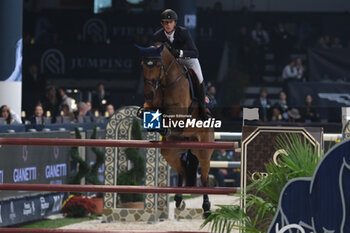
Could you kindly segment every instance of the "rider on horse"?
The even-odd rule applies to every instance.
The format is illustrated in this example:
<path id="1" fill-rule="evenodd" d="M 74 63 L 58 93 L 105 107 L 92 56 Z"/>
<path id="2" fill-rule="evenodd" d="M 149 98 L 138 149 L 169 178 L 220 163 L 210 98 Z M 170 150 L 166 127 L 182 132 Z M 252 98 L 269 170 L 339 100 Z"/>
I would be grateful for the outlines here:
<path id="1" fill-rule="evenodd" d="M 198 97 L 200 115 L 206 119 L 209 112 L 205 105 L 205 86 L 203 81 L 203 77 L 201 67 L 198 58 L 198 50 L 196 46 L 193 41 L 189 32 L 186 28 L 180 26 L 176 26 L 178 18 L 176 12 L 170 9 L 165 9 L 161 14 L 161 24 L 163 28 L 154 33 L 152 41 L 154 43 L 160 42 L 162 43 L 166 43 L 170 46 L 169 50 L 178 61 L 187 68 L 192 69 L 195 73 L 198 79 L 200 86 L 197 92 L 197 99 Z"/>

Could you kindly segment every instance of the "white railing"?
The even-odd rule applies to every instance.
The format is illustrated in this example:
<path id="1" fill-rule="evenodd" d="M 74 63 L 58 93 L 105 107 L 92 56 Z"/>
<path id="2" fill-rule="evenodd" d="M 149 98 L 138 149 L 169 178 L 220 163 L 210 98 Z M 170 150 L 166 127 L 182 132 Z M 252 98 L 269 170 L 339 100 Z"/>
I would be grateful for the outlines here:
<path id="1" fill-rule="evenodd" d="M 241 132 L 215 132 L 215 140 L 222 140 L 237 141 L 241 140 L 242 134 Z M 325 133 L 324 136 L 324 141 L 337 141 L 342 139 L 342 134 L 330 134 Z"/>
<path id="2" fill-rule="evenodd" d="M 240 141 L 242 137 L 242 133 L 240 132 L 215 132 L 215 140 L 239 141 Z M 210 167 L 213 168 L 240 168 L 241 163 L 239 162 L 241 161 L 211 161 L 210 163 Z M 335 142 L 336 141 L 342 140 L 342 134 L 324 134 L 324 141 L 331 141 Z M 235 152 L 240 151 L 240 149 L 235 143 Z"/>

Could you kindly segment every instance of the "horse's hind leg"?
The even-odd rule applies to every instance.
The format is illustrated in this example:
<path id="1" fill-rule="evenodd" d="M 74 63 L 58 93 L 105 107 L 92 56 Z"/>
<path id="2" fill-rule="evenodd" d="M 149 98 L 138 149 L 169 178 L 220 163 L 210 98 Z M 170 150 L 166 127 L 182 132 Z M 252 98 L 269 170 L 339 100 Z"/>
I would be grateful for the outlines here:
<path id="1" fill-rule="evenodd" d="M 199 162 L 197 158 L 194 154 L 193 155 L 190 149 L 189 151 L 188 149 L 186 158 L 182 159 L 183 165 L 185 167 L 186 177 L 186 186 L 189 187 L 195 187 L 197 183 L 197 174 L 198 166 Z"/>

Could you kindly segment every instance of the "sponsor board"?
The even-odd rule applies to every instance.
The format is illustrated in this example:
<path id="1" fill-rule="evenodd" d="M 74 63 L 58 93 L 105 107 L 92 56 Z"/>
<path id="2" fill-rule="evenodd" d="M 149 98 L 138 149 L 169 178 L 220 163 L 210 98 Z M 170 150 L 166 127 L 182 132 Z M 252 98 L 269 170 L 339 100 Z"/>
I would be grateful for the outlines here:
<path id="1" fill-rule="evenodd" d="M 55 193 L 53 194 L 49 194 L 34 196 L 28 196 L 16 199 L 0 201 L 0 227 L 6 226 L 10 226 L 16 224 L 37 220 L 47 216 L 61 212 L 61 208 L 63 201 L 68 195 L 65 193 Z"/>

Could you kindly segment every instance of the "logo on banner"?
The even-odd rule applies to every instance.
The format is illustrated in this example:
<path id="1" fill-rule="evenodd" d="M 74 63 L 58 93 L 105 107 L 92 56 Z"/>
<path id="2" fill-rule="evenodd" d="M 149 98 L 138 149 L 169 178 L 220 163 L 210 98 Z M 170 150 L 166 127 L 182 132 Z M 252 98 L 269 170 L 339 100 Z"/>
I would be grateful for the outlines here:
<path id="1" fill-rule="evenodd" d="M 156 112 L 149 112 L 145 111 L 144 113 L 143 120 L 143 125 L 145 129 L 160 129 L 161 127 L 161 121 L 160 116 L 163 114 L 161 114 L 158 109 Z"/>
<path id="2" fill-rule="evenodd" d="M 28 150 L 27 146 L 23 146 L 22 151 L 22 157 L 24 162 L 26 162 L 28 158 Z"/>
<path id="3" fill-rule="evenodd" d="M 47 209 L 49 209 L 49 202 L 46 202 L 45 198 L 44 197 L 40 197 L 40 206 L 41 210 L 40 215 L 43 216 L 45 215 Z"/>
<path id="4" fill-rule="evenodd" d="M 45 168 L 45 175 L 46 179 L 62 177 L 67 176 L 67 167 L 65 163 L 63 163 L 61 164 L 47 165 Z"/>
<path id="5" fill-rule="evenodd" d="M 65 195 L 61 194 L 63 195 L 55 195 L 53 196 L 54 202 L 52 210 L 54 212 L 59 212 L 61 209 L 62 204 L 63 200 L 63 196 Z"/>
<path id="6" fill-rule="evenodd" d="M 41 57 L 40 70 L 41 73 L 45 73 L 46 69 L 47 70 L 53 74 L 64 74 L 65 72 L 65 58 L 63 54 L 60 50 L 56 49 L 48 49 L 43 53 Z"/>
<path id="7" fill-rule="evenodd" d="M 30 203 L 24 203 L 23 211 L 23 215 L 27 216 L 33 214 L 31 215 L 35 215 L 35 206 L 33 201 Z"/>
<path id="8" fill-rule="evenodd" d="M 36 180 L 37 176 L 37 172 L 36 167 L 26 167 L 24 168 L 15 168 L 13 171 L 13 180 L 15 183 L 20 182 L 27 181 Z"/>
<path id="9" fill-rule="evenodd" d="M 103 42 L 106 41 L 107 37 L 107 28 L 105 23 L 103 20 L 95 18 L 94 18 L 87 20 L 83 27 L 83 39 L 85 40 L 92 36 L 95 36 L 99 42 Z"/>
<path id="10" fill-rule="evenodd" d="M 56 147 L 53 147 L 54 158 L 57 159 L 58 159 L 59 155 L 59 147 L 55 146 Z"/>
<path id="11" fill-rule="evenodd" d="M 186 28 L 192 29 L 196 28 L 196 15 L 194 14 L 186 14 L 184 17 L 184 24 Z"/>
<path id="12" fill-rule="evenodd" d="M 9 217 L 12 222 L 15 220 L 16 216 L 14 209 L 14 205 L 13 201 L 11 201 L 10 206 L 10 212 Z"/>
<path id="13" fill-rule="evenodd" d="M 318 93 L 318 96 L 322 99 L 326 99 L 330 101 L 334 101 L 339 103 L 342 104 L 346 105 L 350 105 L 350 95 L 346 93 Z"/>

